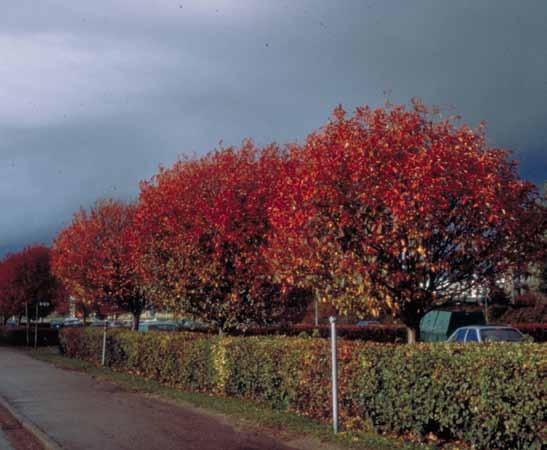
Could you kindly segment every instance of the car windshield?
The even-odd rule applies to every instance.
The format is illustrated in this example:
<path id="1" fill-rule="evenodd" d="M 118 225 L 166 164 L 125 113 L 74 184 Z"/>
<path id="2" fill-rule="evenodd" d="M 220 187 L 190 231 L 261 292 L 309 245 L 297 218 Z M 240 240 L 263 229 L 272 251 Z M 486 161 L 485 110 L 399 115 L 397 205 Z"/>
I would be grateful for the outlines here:
<path id="1" fill-rule="evenodd" d="M 503 329 L 497 329 L 494 328 L 490 329 L 483 329 L 480 331 L 481 335 L 483 341 L 492 342 L 499 342 L 503 341 L 514 342 L 519 342 L 523 340 L 523 337 L 517 330 L 509 328 Z"/>

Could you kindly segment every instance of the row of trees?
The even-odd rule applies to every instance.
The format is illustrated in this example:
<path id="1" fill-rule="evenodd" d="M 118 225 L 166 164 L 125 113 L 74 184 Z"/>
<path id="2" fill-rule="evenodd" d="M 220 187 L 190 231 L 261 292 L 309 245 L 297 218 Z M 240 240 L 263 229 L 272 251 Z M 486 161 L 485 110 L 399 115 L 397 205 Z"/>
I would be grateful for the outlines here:
<path id="1" fill-rule="evenodd" d="M 507 151 L 488 147 L 484 126 L 475 129 L 455 125 L 455 118 L 442 119 L 416 101 L 411 108 L 392 106 L 378 109 L 358 108 L 352 117 L 338 107 L 329 123 L 299 145 L 258 147 L 248 140 L 239 148 L 221 148 L 199 159 L 182 159 L 142 184 L 138 201 L 134 204 L 102 199 L 89 211 L 81 210 L 55 240 L 52 251 L 52 270 L 86 311 L 106 307 L 133 312 L 136 327 L 141 311 L 150 305 L 192 315 L 216 324 L 221 331 L 246 325 L 298 320 L 314 298 L 332 304 L 339 312 L 360 315 L 390 314 L 410 327 L 412 340 L 421 317 L 430 307 L 473 287 L 491 285 L 502 275 L 543 258 L 545 253 L 546 210 L 534 185 L 520 179 Z"/>
<path id="2" fill-rule="evenodd" d="M 53 309 L 66 307 L 67 294 L 62 284 L 52 274 L 50 263 L 50 249 L 42 245 L 35 245 L 26 248 L 19 252 L 6 255 L 0 262 L 0 324 L 4 324 L 10 317 L 16 317 L 19 322 L 22 316 L 33 319 L 47 316 Z"/>

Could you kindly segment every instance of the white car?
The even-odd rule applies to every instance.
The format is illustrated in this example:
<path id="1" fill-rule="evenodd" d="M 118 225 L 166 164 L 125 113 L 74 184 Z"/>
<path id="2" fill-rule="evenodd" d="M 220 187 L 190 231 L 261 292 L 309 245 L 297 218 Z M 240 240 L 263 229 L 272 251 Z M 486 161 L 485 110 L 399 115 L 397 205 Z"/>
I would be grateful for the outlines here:
<path id="1" fill-rule="evenodd" d="M 476 326 L 468 326 L 459 328 L 448 338 L 448 342 L 460 342 L 458 343 L 471 342 L 521 342 L 525 339 L 523 334 L 519 330 L 512 327 L 504 326 L 498 326 L 478 325 Z"/>
<path id="2" fill-rule="evenodd" d="M 63 327 L 79 327 L 83 326 L 83 324 L 81 320 L 77 318 L 65 318 L 63 321 Z"/>

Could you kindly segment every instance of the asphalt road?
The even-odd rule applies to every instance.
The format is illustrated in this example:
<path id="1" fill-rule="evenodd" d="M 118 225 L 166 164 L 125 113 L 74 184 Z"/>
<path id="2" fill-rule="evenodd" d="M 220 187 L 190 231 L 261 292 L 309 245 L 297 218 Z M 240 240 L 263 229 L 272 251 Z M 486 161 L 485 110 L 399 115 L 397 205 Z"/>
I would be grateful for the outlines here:
<path id="1" fill-rule="evenodd" d="M 12 448 L 5 437 L 2 430 L 0 428 L 0 450 L 12 450 Z"/>
<path id="2" fill-rule="evenodd" d="M 270 438 L 252 433 L 238 431 L 214 418 L 137 394 L 123 391 L 114 384 L 95 380 L 86 374 L 58 369 L 49 364 L 35 360 L 23 353 L 0 346 L 0 395 L 21 415 L 30 421 L 66 450 L 108 450 L 112 449 L 143 450 L 180 450 L 291 450 Z"/>

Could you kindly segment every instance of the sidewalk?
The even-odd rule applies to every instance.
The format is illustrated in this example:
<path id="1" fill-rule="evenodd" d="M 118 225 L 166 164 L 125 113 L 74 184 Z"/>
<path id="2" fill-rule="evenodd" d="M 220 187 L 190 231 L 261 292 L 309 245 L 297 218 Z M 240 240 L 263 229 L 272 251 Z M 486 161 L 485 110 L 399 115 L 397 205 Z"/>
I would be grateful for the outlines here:
<path id="1" fill-rule="evenodd" d="M 3 432 L 0 428 L 0 450 L 12 450 L 12 448 L 4 436 Z"/>
<path id="2" fill-rule="evenodd" d="M 59 369 L 40 361 L 35 360 L 21 352 L 0 346 L 0 395 L 22 416 L 48 435 L 56 443 L 66 450 L 108 450 L 112 449 L 143 450 L 180 450 L 290 450 L 289 448 L 267 437 L 239 431 L 210 417 L 137 394 L 123 391 L 114 384 L 96 381 L 86 374 Z"/>

